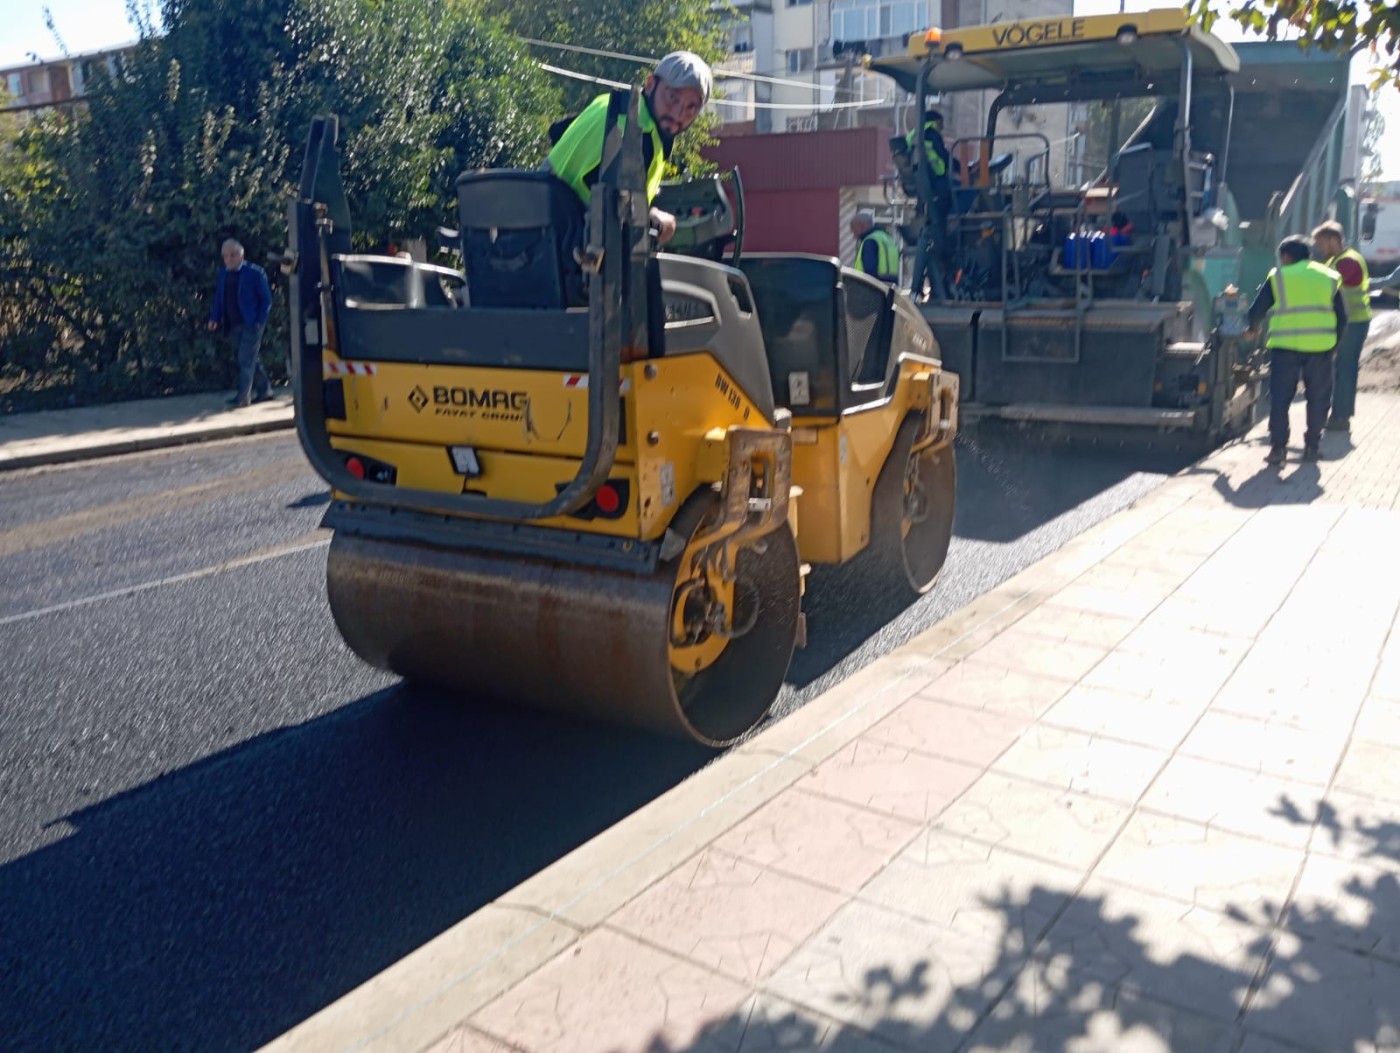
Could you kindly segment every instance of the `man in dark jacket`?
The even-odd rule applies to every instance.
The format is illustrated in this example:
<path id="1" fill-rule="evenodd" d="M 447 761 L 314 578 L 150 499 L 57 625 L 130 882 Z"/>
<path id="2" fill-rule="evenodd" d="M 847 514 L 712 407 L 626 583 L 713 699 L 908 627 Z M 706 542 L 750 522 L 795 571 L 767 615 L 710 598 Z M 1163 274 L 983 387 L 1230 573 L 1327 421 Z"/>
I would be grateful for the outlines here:
<path id="1" fill-rule="evenodd" d="M 270 380 L 259 358 L 260 347 L 271 304 L 271 294 L 266 274 L 261 266 L 245 261 L 243 245 L 231 237 L 224 242 L 221 250 L 223 263 L 219 269 L 208 327 L 211 332 L 224 328 L 237 353 L 238 371 L 238 388 L 229 404 L 238 408 L 273 398 Z M 258 394 L 253 395 L 255 381 Z"/>

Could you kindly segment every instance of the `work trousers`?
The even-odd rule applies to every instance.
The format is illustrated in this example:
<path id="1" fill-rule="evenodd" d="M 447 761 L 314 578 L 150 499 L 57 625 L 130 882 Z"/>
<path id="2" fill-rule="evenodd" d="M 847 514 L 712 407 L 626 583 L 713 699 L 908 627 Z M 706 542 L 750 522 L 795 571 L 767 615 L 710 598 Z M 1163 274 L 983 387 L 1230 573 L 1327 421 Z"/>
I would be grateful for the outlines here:
<path id="1" fill-rule="evenodd" d="M 1273 347 L 1270 351 L 1270 375 L 1271 407 L 1269 425 L 1271 446 L 1286 446 L 1289 438 L 1289 409 L 1301 379 L 1304 388 L 1306 401 L 1306 427 L 1304 441 L 1307 446 L 1316 447 L 1320 440 L 1332 399 L 1334 382 L 1335 350 L 1324 352 L 1301 352 Z"/>
<path id="2" fill-rule="evenodd" d="M 1332 403 L 1332 417 L 1348 419 L 1354 415 L 1360 359 L 1370 328 L 1370 320 L 1348 324 L 1336 349 L 1335 382 Z"/>
<path id="3" fill-rule="evenodd" d="M 229 336 L 237 354 L 238 384 L 235 397 L 241 403 L 248 403 L 253 395 L 253 387 L 256 381 L 258 398 L 271 393 L 271 381 L 260 360 L 259 352 L 265 326 L 242 324 L 230 325 Z"/>
<path id="4" fill-rule="evenodd" d="M 943 300 L 948 291 L 944 283 L 943 270 L 946 265 L 947 225 L 949 210 L 946 204 L 937 201 L 920 234 L 914 260 L 911 282 L 911 296 L 917 300 L 922 294 L 926 277 L 928 282 L 930 299 Z"/>

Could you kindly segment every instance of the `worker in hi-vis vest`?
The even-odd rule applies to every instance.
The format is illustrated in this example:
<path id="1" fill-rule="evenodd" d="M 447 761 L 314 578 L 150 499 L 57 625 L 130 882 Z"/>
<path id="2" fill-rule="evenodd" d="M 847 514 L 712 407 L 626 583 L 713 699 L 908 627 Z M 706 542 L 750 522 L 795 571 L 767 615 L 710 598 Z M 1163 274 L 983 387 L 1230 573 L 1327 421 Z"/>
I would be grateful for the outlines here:
<path id="1" fill-rule="evenodd" d="M 1313 232 L 1314 244 L 1328 267 L 1336 271 L 1341 281 L 1340 291 L 1347 315 L 1347 324 L 1336 349 L 1335 378 L 1330 417 L 1326 426 L 1328 431 L 1350 432 L 1350 418 L 1354 415 L 1361 354 L 1368 336 L 1372 317 L 1370 302 L 1370 278 L 1366 262 L 1357 250 L 1346 246 L 1343 229 L 1339 223 L 1330 220 L 1318 226 Z"/>
<path id="2" fill-rule="evenodd" d="M 850 229 L 857 242 L 854 268 L 858 271 L 869 274 L 891 284 L 897 284 L 899 277 L 899 249 L 894 237 L 883 228 L 876 226 L 873 213 L 868 210 L 859 210 L 850 220 Z"/>
<path id="3" fill-rule="evenodd" d="M 926 280 L 929 298 L 935 301 L 944 299 L 947 293 L 944 274 L 948 261 L 947 226 L 953 203 L 950 154 L 943 138 L 943 117 L 940 111 L 931 109 L 925 112 L 922 128 L 909 131 L 904 140 L 912 158 L 922 141 L 924 164 L 927 170 L 932 200 L 920 201 L 924 208 L 924 223 L 919 235 L 910 290 L 913 299 L 922 300 Z"/>
<path id="4" fill-rule="evenodd" d="M 1338 272 L 1310 259 L 1311 246 L 1307 238 L 1292 236 L 1283 240 L 1278 247 L 1279 266 L 1272 270 L 1262 284 L 1249 310 L 1250 333 L 1256 333 L 1261 321 L 1268 320 L 1266 343 L 1270 353 L 1271 406 L 1269 424 L 1271 447 L 1265 462 L 1275 465 L 1284 463 L 1289 435 L 1289 409 L 1301 378 L 1306 399 L 1305 461 L 1320 458 L 1320 440 L 1333 394 L 1335 350 L 1347 323 Z"/>
<path id="5" fill-rule="evenodd" d="M 653 200 L 660 188 L 665 163 L 670 157 L 675 138 L 693 123 L 709 99 L 713 80 L 709 66 L 698 56 L 685 50 L 666 54 L 645 83 L 638 119 L 643 133 L 643 155 L 648 203 Z M 586 208 L 599 172 L 610 105 L 614 92 L 599 95 L 573 120 L 557 122 L 550 130 L 554 142 L 543 167 L 570 187 Z M 676 217 L 654 206 L 650 211 L 650 221 L 657 229 L 659 243 L 666 244 L 675 233 Z"/>

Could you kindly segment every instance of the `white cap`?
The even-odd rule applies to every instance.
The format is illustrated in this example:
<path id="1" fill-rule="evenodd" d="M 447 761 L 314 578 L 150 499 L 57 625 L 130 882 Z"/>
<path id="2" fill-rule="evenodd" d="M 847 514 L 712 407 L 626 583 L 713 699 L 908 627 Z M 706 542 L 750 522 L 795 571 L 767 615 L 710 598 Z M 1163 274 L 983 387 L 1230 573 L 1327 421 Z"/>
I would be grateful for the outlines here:
<path id="1" fill-rule="evenodd" d="M 676 51 L 666 55 L 655 68 L 654 75 L 675 89 L 694 88 L 700 91 L 702 98 L 702 104 L 708 102 L 711 93 L 712 77 L 710 68 L 706 62 L 692 51 Z"/>

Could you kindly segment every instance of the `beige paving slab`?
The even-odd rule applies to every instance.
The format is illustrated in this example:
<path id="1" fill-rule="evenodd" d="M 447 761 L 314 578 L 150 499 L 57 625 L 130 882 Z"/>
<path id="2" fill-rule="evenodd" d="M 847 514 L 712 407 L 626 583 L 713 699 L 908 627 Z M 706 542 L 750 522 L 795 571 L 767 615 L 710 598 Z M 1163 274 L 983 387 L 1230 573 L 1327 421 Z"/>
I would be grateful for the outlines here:
<path id="1" fill-rule="evenodd" d="M 933 819 L 981 774 L 978 767 L 917 752 L 870 739 L 859 739 L 821 764 L 799 784 L 801 789 L 919 823 Z"/>
<path id="2" fill-rule="evenodd" d="M 1086 870 L 1108 845 L 1131 811 L 1130 805 L 1064 790 L 1058 790 L 989 771 L 934 821 L 936 829 L 1075 869 Z"/>
<path id="3" fill-rule="evenodd" d="M 894 746 L 949 758 L 977 766 L 985 766 L 1003 752 L 1030 723 L 1029 719 L 969 708 L 924 697 L 915 697 L 907 701 L 867 733 L 867 737 Z"/>
<path id="4" fill-rule="evenodd" d="M 1038 1053 L 1051 1050 L 1078 1053 L 1232 1053 L 1235 1029 L 1231 1024 L 1176 1009 L 1112 985 L 1089 981 L 1032 962 L 974 1031 L 965 1048 L 968 1053 Z"/>
<path id="5" fill-rule="evenodd" d="M 1400 749 L 1357 739 L 1350 744 L 1337 772 L 1335 784 L 1339 789 L 1392 801 L 1400 801 Z"/>
<path id="6" fill-rule="evenodd" d="M 1353 732 L 1355 738 L 1400 750 L 1400 700 L 1392 700 L 1379 695 L 1373 695 L 1364 702 L 1360 709 Z"/>
<path id="7" fill-rule="evenodd" d="M 771 728 L 740 745 L 734 752 L 782 756 L 808 767 L 818 764 L 844 748 L 902 704 L 906 699 L 929 686 L 933 681 L 952 667 L 950 661 L 915 652 L 897 651 L 872 663 L 818 698 L 809 702 Z"/>
<path id="8" fill-rule="evenodd" d="M 1147 698 L 1119 690 L 1081 685 L 1073 688 L 1041 718 L 1045 724 L 1123 740 L 1161 749 L 1172 749 L 1183 739 L 1203 710 L 1204 703 L 1189 704 L 1169 699 Z"/>
<path id="9" fill-rule="evenodd" d="M 1293 782 L 1250 770 L 1178 754 L 1170 760 L 1139 803 L 1144 810 L 1183 818 L 1203 825 L 1259 839 L 1290 848 L 1302 848 L 1308 844 L 1323 791 L 1319 786 Z"/>
<path id="10" fill-rule="evenodd" d="M 1093 872 L 1098 879 L 1226 912 L 1245 903 L 1277 920 L 1304 860 L 1302 847 L 1284 847 L 1174 817 L 1140 812 L 1133 816 Z"/>
<path id="11" fill-rule="evenodd" d="M 1064 640 L 1111 649 L 1127 636 L 1137 624 L 1133 619 L 1041 604 L 1014 624 L 1018 631 L 1043 636 L 1056 640 Z"/>
<path id="12" fill-rule="evenodd" d="M 1165 596 L 1152 593 L 1136 593 L 1119 588 L 1076 583 L 1061 590 L 1048 602 L 1050 606 L 1099 615 L 1133 619 L 1141 619 L 1149 614 L 1166 600 Z"/>
<path id="13" fill-rule="evenodd" d="M 1256 642 L 1253 638 L 1225 633 L 1211 632 L 1166 624 L 1154 624 L 1149 621 L 1136 624 L 1116 647 L 1116 651 L 1157 656 L 1169 659 L 1177 664 L 1192 664 L 1204 662 L 1216 667 L 1223 664 L 1233 669 Z"/>
<path id="14" fill-rule="evenodd" d="M 919 691 L 921 696 L 1017 717 L 1035 719 L 1074 685 L 1072 681 L 1022 673 L 1003 666 L 989 665 L 970 660 L 963 661 Z"/>
<path id="15" fill-rule="evenodd" d="M 1326 792 L 1325 799 L 1317 810 L 1318 820 L 1309 847 L 1311 852 L 1364 863 L 1370 866 L 1400 873 L 1400 802 L 1360 795 L 1333 787 Z"/>
<path id="16" fill-rule="evenodd" d="M 1370 686 L 1370 693 L 1383 698 L 1400 701 L 1400 655 L 1392 654 L 1387 651 L 1387 656 L 1380 665 Z M 1392 634 L 1392 639 L 1397 638 Z"/>
<path id="17" fill-rule="evenodd" d="M 1211 658 L 1199 656 L 1184 660 L 1168 652 L 1149 653 L 1116 650 L 1082 679 L 1083 686 L 1101 688 L 1161 700 L 1203 705 L 1215 695 L 1230 676 L 1234 666 L 1234 659 L 1228 655 Z"/>
<path id="18" fill-rule="evenodd" d="M 783 960 L 845 902 L 845 896 L 709 848 L 620 909 L 611 918 L 608 925 L 742 982 L 754 982 L 771 973 Z"/>
<path id="19" fill-rule="evenodd" d="M 1212 710 L 1203 715 L 1180 748 L 1183 754 L 1253 770 L 1295 781 L 1326 786 L 1346 741 L 1347 728 L 1305 729 L 1282 723 L 1260 721 L 1247 717 Z"/>
<path id="20" fill-rule="evenodd" d="M 915 823 L 798 790 L 787 790 L 713 843 L 715 848 L 761 866 L 853 894 L 913 840 L 922 828 Z"/>
<path id="21" fill-rule="evenodd" d="M 937 829 L 921 836 L 861 891 L 860 898 L 919 918 L 949 930 L 999 943 L 1003 948 L 1027 952 L 1083 878 L 1084 871 L 1025 856 Z"/>
<path id="22" fill-rule="evenodd" d="M 765 990 L 862 1029 L 899 1048 L 935 1053 L 952 1050 L 1020 968 L 1024 956 L 1016 950 L 1003 951 L 997 942 L 972 937 L 857 901 L 844 908 L 788 960 L 765 984 Z"/>
<path id="23" fill-rule="evenodd" d="M 1065 789 L 1126 802 L 1135 801 L 1169 757 L 1166 752 L 1072 730 L 1040 724 L 1028 730 L 993 765 L 993 770 Z"/>
<path id="24" fill-rule="evenodd" d="M 694 1044 L 711 1027 L 736 1011 L 750 994 L 745 986 L 610 930 L 598 930 L 588 936 L 471 1017 L 471 1026 L 531 1053 L 555 1053 L 609 1050 L 618 1053 L 645 1053 L 663 1043 L 662 1048 L 703 1050 L 707 1046 Z"/>
<path id="25" fill-rule="evenodd" d="M 1155 1001 L 1228 1023 L 1234 1021 L 1272 944 L 1268 931 L 1201 906 L 1110 885 L 1092 878 L 1084 890 L 1072 901 L 1037 948 L 1036 959 L 1041 968 L 1057 970 L 1082 982 L 1095 981 L 1128 990 Z"/>
<path id="26" fill-rule="evenodd" d="M 1327 1051 L 1400 1051 L 1400 966 L 1336 948 L 1327 943 L 1286 936 L 1282 938 L 1262 983 L 1242 1022 L 1247 1029 L 1277 1039 Z"/>
<path id="27" fill-rule="evenodd" d="M 428 1048 L 424 1053 L 513 1053 L 513 1048 L 473 1029 L 466 1025 L 461 1025 L 441 1040 Z"/>
<path id="28" fill-rule="evenodd" d="M 1344 860 L 1324 855 L 1310 855 L 1306 861 L 1286 923 L 1287 928 L 1298 935 L 1327 942 L 1342 948 L 1375 955 L 1400 965 L 1400 873 L 1352 860 Z"/>
<path id="29" fill-rule="evenodd" d="M 1108 652 L 1108 648 L 1065 640 L 1055 641 L 1033 633 L 1011 628 L 999 634 L 996 638 L 972 653 L 969 658 L 985 664 L 1000 666 L 1029 674 L 1073 681 L 1077 680 L 1100 662 Z"/>
<path id="30" fill-rule="evenodd" d="M 1279 678 L 1269 687 L 1258 681 L 1233 680 L 1225 685 L 1211 703 L 1212 711 L 1229 713 L 1261 721 L 1286 725 L 1305 730 L 1318 729 L 1324 733 L 1351 726 L 1361 706 L 1365 687 L 1356 686 L 1344 690 L 1327 685 L 1307 686 L 1305 682 L 1291 684 Z"/>
<path id="31" fill-rule="evenodd" d="M 857 1028 L 822 1015 L 804 1007 L 761 991 L 753 996 L 735 1019 L 743 1024 L 741 1033 L 729 1036 L 716 1029 L 714 1037 L 733 1038 L 721 1048 L 739 1053 L 856 1053 L 889 1053 L 890 1047 Z"/>

